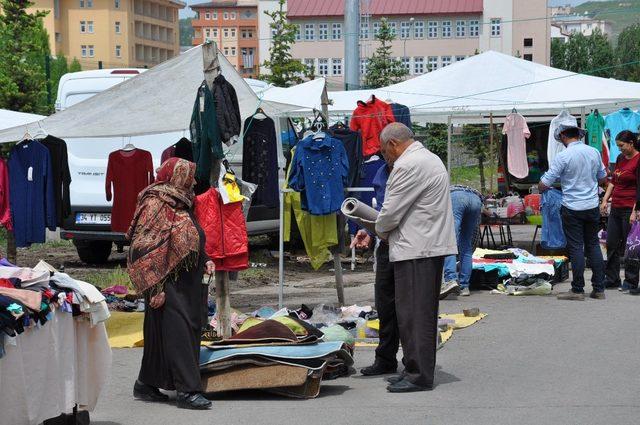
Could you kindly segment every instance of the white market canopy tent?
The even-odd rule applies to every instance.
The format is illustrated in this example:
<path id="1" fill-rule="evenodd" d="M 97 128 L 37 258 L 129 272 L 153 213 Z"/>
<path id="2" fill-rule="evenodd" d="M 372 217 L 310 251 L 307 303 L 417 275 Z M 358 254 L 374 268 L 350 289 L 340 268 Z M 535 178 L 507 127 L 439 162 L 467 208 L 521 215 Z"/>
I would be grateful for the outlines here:
<path id="1" fill-rule="evenodd" d="M 143 73 L 58 113 L 29 124 L 22 123 L 17 126 L 0 131 L 0 143 L 21 140 L 28 128 L 32 132 L 41 127 L 46 132 L 61 138 L 70 138 L 79 137 L 90 138 L 132 136 L 183 131 L 188 129 L 198 88 L 204 79 L 203 69 L 202 46 L 197 46 L 182 54 Z M 260 100 L 254 92 L 222 54 L 217 52 L 222 74 L 234 87 L 238 96 L 241 115 L 245 118 L 253 114 L 259 105 L 270 116 L 284 116 L 287 112 L 305 107 L 305 105 L 290 104 L 296 100 L 290 97 L 290 102 L 280 103 L 267 100 Z"/>
<path id="2" fill-rule="evenodd" d="M 317 110 L 321 110 L 322 96 L 327 81 L 323 78 L 316 78 L 307 82 L 287 88 L 283 88 L 271 86 L 265 89 L 257 89 L 258 96 L 261 96 L 266 101 L 282 104 L 292 104 L 299 105 L 303 108 L 288 112 L 290 116 L 296 116 L 301 113 Z"/>
<path id="3" fill-rule="evenodd" d="M 11 111 L 11 110 L 0 109 L 0 130 L 2 130 L 13 127 L 27 124 L 35 122 L 45 118 L 45 116 L 34 114 Z"/>
<path id="4" fill-rule="evenodd" d="M 490 114 L 503 117 L 516 108 L 522 115 L 556 116 L 563 108 L 579 114 L 581 108 L 596 108 L 605 113 L 627 106 L 637 106 L 640 101 L 640 84 L 573 73 L 524 60 L 493 51 L 489 51 L 400 83 L 380 89 L 336 92 L 330 92 L 328 97 L 334 101 L 329 107 L 331 115 L 351 115 L 358 100 L 367 100 L 373 93 L 381 100 L 389 100 L 409 106 L 413 118 L 429 122 L 446 122 L 450 116 L 458 122 L 486 122 Z"/>

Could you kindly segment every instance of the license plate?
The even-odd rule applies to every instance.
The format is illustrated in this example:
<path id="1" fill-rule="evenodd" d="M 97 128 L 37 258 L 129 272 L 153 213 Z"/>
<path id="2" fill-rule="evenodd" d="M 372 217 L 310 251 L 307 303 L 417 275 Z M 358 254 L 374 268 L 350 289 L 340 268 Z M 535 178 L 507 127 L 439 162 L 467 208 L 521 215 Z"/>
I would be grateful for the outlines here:
<path id="1" fill-rule="evenodd" d="M 111 222 L 111 213 L 76 213 L 76 221 L 75 219 L 76 224 L 86 224 L 105 225 L 109 225 Z"/>

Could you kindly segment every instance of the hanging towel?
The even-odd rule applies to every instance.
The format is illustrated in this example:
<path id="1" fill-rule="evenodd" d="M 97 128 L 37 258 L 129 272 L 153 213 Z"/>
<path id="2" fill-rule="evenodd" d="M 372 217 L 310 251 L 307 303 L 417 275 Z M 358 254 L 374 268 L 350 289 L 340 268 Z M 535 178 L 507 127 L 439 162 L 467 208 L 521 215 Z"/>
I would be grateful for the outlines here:
<path id="1" fill-rule="evenodd" d="M 541 237 L 541 244 L 544 249 L 563 249 L 566 245 L 566 240 L 562 225 L 561 213 L 562 199 L 562 193 L 556 189 L 550 189 L 542 193 L 541 206 L 541 211 L 543 218 Z"/>
<path id="2" fill-rule="evenodd" d="M 508 147 L 507 162 L 509 173 L 515 177 L 521 179 L 525 178 L 529 175 L 529 170 L 526 151 L 526 141 L 531 135 L 528 126 L 524 117 L 517 113 L 512 113 L 507 116 L 503 129 L 503 134 L 507 135 L 508 143 Z"/>

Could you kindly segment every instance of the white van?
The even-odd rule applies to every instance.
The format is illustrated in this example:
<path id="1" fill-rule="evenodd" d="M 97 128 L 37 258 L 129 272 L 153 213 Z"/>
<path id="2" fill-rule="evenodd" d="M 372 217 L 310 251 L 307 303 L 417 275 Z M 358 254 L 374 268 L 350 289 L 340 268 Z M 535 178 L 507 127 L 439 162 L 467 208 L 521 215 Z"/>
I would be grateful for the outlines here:
<path id="1" fill-rule="evenodd" d="M 62 238 L 73 241 L 81 260 L 86 263 L 94 264 L 107 262 L 114 243 L 120 252 L 127 243 L 122 233 L 115 233 L 110 231 L 111 203 L 106 200 L 105 179 L 108 157 L 111 152 L 122 148 L 129 143 L 152 154 L 155 168 L 159 166 L 162 152 L 168 147 L 174 144 L 183 136 L 189 137 L 188 132 L 174 132 L 170 133 L 143 136 L 99 138 L 72 138 L 66 139 L 70 172 L 72 181 L 70 187 L 71 214 L 65 220 L 60 233 Z M 108 69 L 65 74 L 60 81 L 56 103 L 57 111 L 63 110 L 146 71 L 145 69 Z M 249 211 L 248 230 L 251 235 L 278 232 L 278 210 L 256 207 Z M 233 148 L 231 164 L 237 174 L 241 176 L 242 149 L 240 144 L 236 144 Z"/>

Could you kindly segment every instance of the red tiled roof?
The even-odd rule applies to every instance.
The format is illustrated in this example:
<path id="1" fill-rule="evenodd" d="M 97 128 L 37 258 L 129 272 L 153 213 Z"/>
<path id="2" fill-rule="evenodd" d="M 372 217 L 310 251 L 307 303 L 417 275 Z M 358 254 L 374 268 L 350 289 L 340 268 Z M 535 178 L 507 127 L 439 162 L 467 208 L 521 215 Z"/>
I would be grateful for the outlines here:
<path id="1" fill-rule="evenodd" d="M 476 13 L 483 13 L 483 0 L 370 0 L 369 13 L 376 16 L 397 15 L 455 14 Z M 297 18 L 327 16 L 340 16 L 344 15 L 344 0 L 288 0 L 287 5 L 287 15 L 291 18 Z M 361 13 L 365 12 L 363 2 L 361 2 Z"/>

